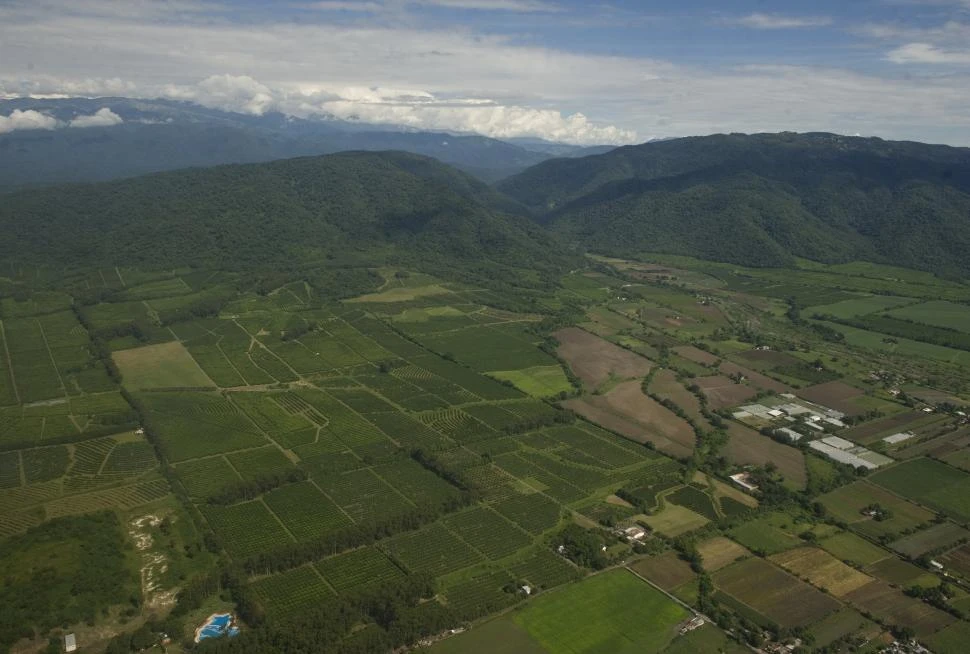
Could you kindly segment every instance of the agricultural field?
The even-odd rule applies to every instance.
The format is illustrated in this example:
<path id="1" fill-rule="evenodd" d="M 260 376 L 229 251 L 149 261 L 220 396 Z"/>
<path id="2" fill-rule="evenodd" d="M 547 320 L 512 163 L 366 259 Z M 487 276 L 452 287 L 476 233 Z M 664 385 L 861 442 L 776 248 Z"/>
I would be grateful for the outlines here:
<path id="1" fill-rule="evenodd" d="M 970 474 L 934 460 L 923 458 L 911 460 L 883 470 L 873 475 L 872 482 L 893 492 L 939 511 L 943 512 L 964 523 L 970 522 Z"/>
<path id="2" fill-rule="evenodd" d="M 113 352 L 112 357 L 123 375 L 126 387 L 132 390 L 140 390 L 166 388 L 188 388 L 211 387 L 215 386 L 180 342 L 173 342 Z"/>
<path id="3" fill-rule="evenodd" d="M 677 625 L 688 616 L 685 610 L 626 570 L 617 570 L 594 576 L 564 590 L 538 598 L 513 615 L 514 622 L 525 630 L 549 654 L 577 652 L 660 652 L 675 638 Z"/>
<path id="4" fill-rule="evenodd" d="M 956 412 L 923 413 L 919 401 L 964 399 L 959 370 L 938 359 L 896 358 L 907 346 L 881 342 L 878 355 L 785 319 L 787 297 L 798 298 L 806 322 L 814 311 L 846 319 L 888 312 L 908 321 L 919 308 L 941 309 L 935 327 L 958 328 L 963 288 L 900 276 L 905 298 L 878 294 L 891 286 L 880 269 L 770 271 L 668 260 L 664 264 L 624 264 L 615 275 L 572 273 L 547 297 L 519 298 L 398 269 L 358 270 L 376 292 L 332 302 L 314 285 L 313 277 L 251 292 L 253 282 L 200 270 L 143 274 L 133 269 L 105 270 L 71 283 L 105 292 L 72 312 L 72 294 L 41 290 L 26 300 L 0 299 L 0 544 L 56 519 L 109 510 L 124 516 L 177 509 L 171 538 L 199 560 L 174 559 L 167 578 L 185 583 L 205 565 L 215 572 L 238 571 L 240 588 L 264 611 L 266 622 L 307 617 L 318 606 L 359 609 L 358 598 L 418 580 L 428 591 L 405 619 L 435 624 L 429 638 L 470 623 L 469 631 L 433 643 L 431 652 L 743 652 L 713 624 L 678 636 L 688 612 L 636 575 L 697 606 L 704 581 L 665 539 L 693 542 L 721 608 L 771 628 L 807 628 L 820 646 L 848 634 L 876 636 L 881 628 L 860 614 L 911 626 L 945 652 L 963 633 L 950 616 L 901 592 L 910 585 L 933 586 L 940 578 L 901 558 L 931 554 L 954 575 L 970 576 L 966 528 L 936 515 L 970 523 L 970 476 L 958 468 L 970 447 Z M 862 478 L 713 412 L 757 399 L 774 407 L 787 391 L 859 417 L 838 434 L 903 460 Z M 605 539 L 615 569 L 595 574 L 556 552 L 560 531 L 577 526 Z M 610 532 L 617 525 L 641 524 L 656 532 L 637 550 Z M 348 648 L 388 634 L 370 615 L 366 627 L 347 636 Z M 759 474 L 760 492 L 745 493 L 727 476 L 743 470 Z M 919 438 L 894 450 L 878 444 L 887 434 L 915 430 Z M 197 610 L 233 610 L 225 588 Z M 876 521 L 861 512 L 872 503 L 887 508 L 889 517 Z M 888 392 L 897 387 L 917 401 L 909 408 Z M 819 501 L 828 515 L 798 509 Z M 556 357 L 538 346 L 558 340 Z"/>
<path id="5" fill-rule="evenodd" d="M 840 608 L 840 603 L 761 558 L 750 558 L 722 569 L 713 575 L 714 585 L 722 592 L 764 616 L 767 620 L 784 627 L 803 627 L 814 623 Z"/>

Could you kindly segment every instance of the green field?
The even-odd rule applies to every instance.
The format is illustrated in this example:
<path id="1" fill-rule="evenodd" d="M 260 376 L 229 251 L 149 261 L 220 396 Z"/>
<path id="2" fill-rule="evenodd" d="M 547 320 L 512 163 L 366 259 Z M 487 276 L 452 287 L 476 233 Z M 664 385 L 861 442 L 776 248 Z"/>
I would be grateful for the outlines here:
<path id="1" fill-rule="evenodd" d="M 178 341 L 114 352 L 112 356 L 121 371 L 126 386 L 132 390 L 139 390 L 163 388 L 183 388 L 210 387 L 215 386 L 185 348 Z"/>
<path id="2" fill-rule="evenodd" d="M 806 314 L 811 315 L 818 314 L 835 316 L 837 318 L 851 318 L 915 303 L 915 299 L 890 296 L 864 296 L 856 299 L 846 300 L 837 303 L 810 307 L 805 310 Z"/>
<path id="3" fill-rule="evenodd" d="M 945 301 L 933 301 L 899 308 L 889 312 L 889 315 L 910 321 L 954 330 L 970 334 L 970 307 L 963 304 L 957 304 Z"/>
<path id="4" fill-rule="evenodd" d="M 511 382 L 520 390 L 534 397 L 553 397 L 565 392 L 570 392 L 573 388 L 560 366 L 539 366 L 516 370 L 498 371 L 493 371 L 488 374 L 498 379 Z"/>
<path id="5" fill-rule="evenodd" d="M 925 505 L 944 512 L 963 522 L 970 522 L 970 474 L 931 459 L 920 458 L 905 462 L 879 472 L 872 476 L 872 481 L 894 492 Z"/>
<path id="6" fill-rule="evenodd" d="M 675 637 L 677 624 L 689 616 L 684 609 L 628 571 L 618 570 L 598 575 L 564 589 L 536 599 L 514 615 L 514 622 L 521 627 L 550 654 L 561 654 L 659 652 Z"/>

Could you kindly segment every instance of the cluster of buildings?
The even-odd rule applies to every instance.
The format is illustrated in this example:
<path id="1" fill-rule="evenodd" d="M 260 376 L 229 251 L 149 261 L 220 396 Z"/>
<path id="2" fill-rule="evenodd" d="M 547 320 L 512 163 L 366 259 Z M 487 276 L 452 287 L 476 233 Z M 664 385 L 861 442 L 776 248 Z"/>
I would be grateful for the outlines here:
<path id="1" fill-rule="evenodd" d="M 846 417 L 844 413 L 797 399 L 794 395 L 786 394 L 782 396 L 789 402 L 773 406 L 767 406 L 763 404 L 752 404 L 741 406 L 733 413 L 733 417 L 743 422 L 756 423 L 764 423 L 773 424 L 778 423 L 801 424 L 813 430 L 821 433 L 831 428 L 842 429 L 848 425 L 842 420 Z M 790 428 L 785 428 L 786 434 L 791 434 L 792 441 L 796 441 L 802 438 L 802 434 Z"/>
<path id="2" fill-rule="evenodd" d="M 872 470 L 893 462 L 891 458 L 867 449 L 852 442 L 836 436 L 829 436 L 808 443 L 810 448 L 837 462 L 849 465 L 855 468 L 861 467 Z"/>

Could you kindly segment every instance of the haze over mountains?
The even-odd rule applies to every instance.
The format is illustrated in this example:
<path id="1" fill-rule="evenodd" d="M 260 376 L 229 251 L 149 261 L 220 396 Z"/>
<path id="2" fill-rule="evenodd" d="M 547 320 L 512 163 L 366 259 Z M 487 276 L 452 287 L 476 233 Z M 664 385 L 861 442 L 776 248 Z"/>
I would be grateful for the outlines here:
<path id="1" fill-rule="evenodd" d="M 607 151 L 613 146 L 584 147 L 553 143 L 536 139 L 519 139 L 509 142 L 476 135 L 455 135 L 365 124 L 324 115 L 303 119 L 276 113 L 253 115 L 221 111 L 183 102 L 118 98 L 94 98 L 40 99 L 24 98 L 0 101 L 0 117 L 22 112 L 44 123 L 45 129 L 0 130 L 0 189 L 52 183 L 102 181 L 179 168 L 255 162 L 352 150 L 401 150 L 430 156 L 492 182 L 555 156 L 579 156 Z"/>

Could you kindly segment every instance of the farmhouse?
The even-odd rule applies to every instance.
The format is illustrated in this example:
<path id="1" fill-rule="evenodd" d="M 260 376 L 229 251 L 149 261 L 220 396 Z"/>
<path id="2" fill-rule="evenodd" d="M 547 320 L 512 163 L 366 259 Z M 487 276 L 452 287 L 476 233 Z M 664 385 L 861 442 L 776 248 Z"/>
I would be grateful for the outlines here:
<path id="1" fill-rule="evenodd" d="M 733 482 L 746 490 L 753 492 L 758 490 L 758 486 L 750 482 L 750 478 L 749 473 L 743 472 L 730 476 Z"/>

